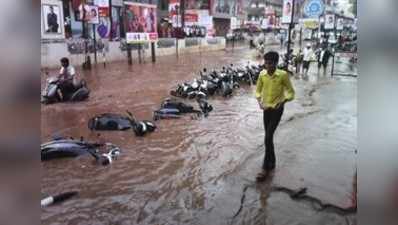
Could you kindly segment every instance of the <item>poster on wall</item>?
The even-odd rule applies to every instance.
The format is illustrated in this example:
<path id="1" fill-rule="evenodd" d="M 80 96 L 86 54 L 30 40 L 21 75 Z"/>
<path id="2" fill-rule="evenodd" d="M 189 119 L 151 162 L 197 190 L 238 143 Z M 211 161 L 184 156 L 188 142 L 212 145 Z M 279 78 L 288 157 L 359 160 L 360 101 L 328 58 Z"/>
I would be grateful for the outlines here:
<path id="1" fill-rule="evenodd" d="M 180 6 L 180 0 L 169 0 L 169 16 L 173 16 L 179 14 Z"/>
<path id="2" fill-rule="evenodd" d="M 344 26 L 344 20 L 342 18 L 338 18 L 340 19 L 337 19 L 337 23 L 336 28 L 338 30 L 343 30 Z"/>
<path id="3" fill-rule="evenodd" d="M 209 10 L 210 8 L 210 0 L 186 0 L 185 3 L 185 9 L 188 10 L 194 9 L 199 10 Z"/>
<path id="4" fill-rule="evenodd" d="M 156 11 L 156 5 L 143 4 L 126 2 L 125 4 L 126 10 L 127 27 L 126 38 L 128 43 L 135 43 L 152 42 L 157 41 L 158 36 L 157 32 Z"/>
<path id="5" fill-rule="evenodd" d="M 212 10 L 213 14 L 217 17 L 223 17 L 227 18 L 228 17 L 242 15 L 243 11 L 243 7 L 244 1 L 238 0 L 213 0 L 212 3 Z"/>
<path id="6" fill-rule="evenodd" d="M 80 21 L 84 21 L 93 24 L 98 24 L 99 22 L 99 15 L 98 8 L 97 6 L 89 5 L 85 4 L 84 6 L 83 4 L 78 7 L 78 17 Z"/>
<path id="7" fill-rule="evenodd" d="M 293 6 L 292 3 L 293 3 L 292 0 L 284 0 L 283 3 L 282 20 L 281 22 L 285 24 L 287 24 L 291 23 L 292 11 Z"/>
<path id="8" fill-rule="evenodd" d="M 93 24 L 99 24 L 99 10 L 97 6 L 89 6 L 88 9 L 89 9 L 89 13 L 86 13 L 86 19 L 85 19 L 88 23 Z"/>
<path id="9" fill-rule="evenodd" d="M 334 15 L 332 14 L 329 14 L 325 15 L 325 21 L 324 28 L 327 29 L 334 29 Z"/>
<path id="10" fill-rule="evenodd" d="M 169 0 L 169 18 L 172 23 L 172 26 L 175 27 L 181 27 L 181 16 L 179 15 L 180 13 L 180 1 L 178 0 Z"/>
<path id="11" fill-rule="evenodd" d="M 54 0 L 42 0 L 41 3 L 41 34 L 42 38 L 47 39 L 63 39 L 65 36 L 64 28 L 63 24 L 64 24 L 62 1 Z"/>
<path id="12" fill-rule="evenodd" d="M 213 0 L 212 3 L 212 12 L 214 16 L 219 17 L 223 17 L 227 18 L 233 16 L 235 16 L 241 13 L 242 11 L 242 1 L 236 0 Z"/>

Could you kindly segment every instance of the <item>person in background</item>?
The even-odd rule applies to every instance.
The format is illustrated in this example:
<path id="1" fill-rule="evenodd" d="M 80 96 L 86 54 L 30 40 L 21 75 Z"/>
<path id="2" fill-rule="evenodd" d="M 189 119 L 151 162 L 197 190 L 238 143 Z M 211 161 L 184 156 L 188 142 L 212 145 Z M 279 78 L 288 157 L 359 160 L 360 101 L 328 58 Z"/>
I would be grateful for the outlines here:
<path id="1" fill-rule="evenodd" d="M 300 69 L 303 61 L 303 54 L 301 49 L 300 48 L 297 54 L 295 58 L 294 56 L 294 63 L 296 70 L 296 74 L 299 74 L 300 73 Z"/>
<path id="2" fill-rule="evenodd" d="M 329 61 L 330 57 L 334 55 L 333 54 L 329 49 L 327 46 L 328 45 L 324 45 L 318 50 L 317 54 L 318 68 L 318 75 L 322 66 L 323 68 L 323 73 L 325 76 L 327 69 L 327 68 Z"/>
<path id="3" fill-rule="evenodd" d="M 283 48 L 284 40 L 284 35 L 281 33 L 279 33 L 279 36 L 281 48 Z"/>
<path id="4" fill-rule="evenodd" d="M 261 41 L 259 42 L 258 51 L 258 55 L 259 57 L 263 57 L 265 53 L 265 45 L 263 41 Z"/>
<path id="5" fill-rule="evenodd" d="M 303 51 L 303 73 L 305 76 L 309 73 L 308 72 L 310 66 L 310 63 L 314 56 L 314 53 L 311 47 L 311 45 L 309 42 L 306 47 Z"/>

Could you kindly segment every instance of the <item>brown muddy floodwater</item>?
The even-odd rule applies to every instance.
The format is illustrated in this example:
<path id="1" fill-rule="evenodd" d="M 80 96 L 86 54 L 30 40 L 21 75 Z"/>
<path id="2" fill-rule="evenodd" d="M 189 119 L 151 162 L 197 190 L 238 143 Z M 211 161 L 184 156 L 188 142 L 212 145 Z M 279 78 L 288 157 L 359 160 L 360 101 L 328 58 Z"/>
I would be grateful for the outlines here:
<path id="1" fill-rule="evenodd" d="M 162 120 L 156 122 L 158 130 L 144 137 L 136 137 L 132 131 L 118 132 L 90 132 L 87 127 L 88 120 L 95 115 L 108 112 L 124 114 L 127 109 L 139 119 L 151 119 L 153 112 L 176 84 L 196 77 L 199 70 L 205 66 L 211 70 L 232 63 L 241 65 L 251 60 L 252 52 L 242 49 L 232 52 L 221 51 L 187 55 L 159 57 L 156 64 L 149 63 L 128 67 L 126 62 L 109 64 L 105 69 L 100 66 L 90 72 L 82 73 L 92 91 L 88 102 L 66 103 L 42 106 L 42 142 L 50 141 L 54 135 L 78 138 L 82 135 L 86 140 L 111 142 L 121 147 L 122 153 L 116 162 L 107 167 L 95 165 L 91 156 L 86 156 L 42 162 L 42 174 L 41 191 L 43 196 L 70 191 L 78 191 L 80 195 L 58 205 L 42 209 L 41 218 L 42 224 L 193 224 L 267 224 L 271 225 L 356 224 L 355 214 L 348 215 L 327 211 L 317 212 L 314 202 L 303 199 L 292 200 L 286 192 L 271 191 L 273 186 L 281 186 L 291 189 L 307 188 L 307 195 L 340 207 L 354 206 L 357 138 L 356 78 L 329 78 L 318 76 L 314 64 L 308 79 L 292 79 L 297 92 L 295 101 L 286 105 L 282 121 L 275 135 L 277 167 L 273 176 L 265 183 L 256 184 L 255 177 L 260 170 L 264 154 L 264 134 L 262 122 L 262 115 L 253 96 L 254 87 L 241 87 L 229 98 L 215 97 L 208 99 L 214 108 L 209 117 L 193 120 L 188 116 L 178 120 Z"/>

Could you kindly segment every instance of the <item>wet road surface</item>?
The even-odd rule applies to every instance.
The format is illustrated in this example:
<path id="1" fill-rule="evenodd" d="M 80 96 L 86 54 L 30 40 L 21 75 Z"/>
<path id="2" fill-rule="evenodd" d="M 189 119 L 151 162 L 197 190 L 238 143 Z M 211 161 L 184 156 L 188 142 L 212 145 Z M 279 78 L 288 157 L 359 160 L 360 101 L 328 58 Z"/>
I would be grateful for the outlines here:
<path id="1" fill-rule="evenodd" d="M 193 79 L 199 70 L 205 66 L 211 70 L 232 63 L 241 65 L 252 59 L 252 52 L 243 49 L 232 52 L 221 51 L 187 55 L 160 57 L 155 64 L 134 65 L 129 68 L 126 62 L 109 64 L 106 69 L 99 67 L 83 75 L 92 91 L 88 102 L 55 104 L 42 107 L 42 142 L 49 141 L 54 136 L 78 137 L 83 136 L 86 140 L 111 142 L 121 147 L 123 151 L 118 160 L 109 167 L 96 166 L 90 156 L 42 162 L 42 196 L 74 190 L 79 192 L 79 196 L 56 206 L 42 209 L 41 219 L 43 224 L 271 224 L 275 225 L 282 224 L 355 224 L 355 215 L 342 215 L 332 212 L 318 212 L 313 202 L 305 200 L 292 200 L 287 193 L 271 191 L 272 186 L 282 186 L 291 189 L 307 188 L 307 195 L 341 207 L 348 207 L 354 205 L 357 137 L 356 84 L 356 78 L 327 78 L 316 74 L 316 65 L 312 64 L 308 79 L 292 78 L 296 93 L 296 100 L 286 105 L 284 115 L 275 135 L 277 166 L 275 173 L 264 183 L 256 184 L 255 177 L 260 170 L 264 155 L 264 135 L 261 112 L 253 95 L 254 87 L 241 87 L 231 98 L 213 97 L 208 101 L 215 108 L 208 118 L 193 120 L 188 116 L 178 120 L 163 120 L 157 122 L 158 130 L 144 137 L 135 137 L 132 131 L 118 132 L 90 132 L 87 127 L 88 120 L 95 115 L 108 112 L 124 114 L 127 109 L 139 119 L 151 119 L 153 110 L 157 109 L 162 101 L 176 84 Z"/>

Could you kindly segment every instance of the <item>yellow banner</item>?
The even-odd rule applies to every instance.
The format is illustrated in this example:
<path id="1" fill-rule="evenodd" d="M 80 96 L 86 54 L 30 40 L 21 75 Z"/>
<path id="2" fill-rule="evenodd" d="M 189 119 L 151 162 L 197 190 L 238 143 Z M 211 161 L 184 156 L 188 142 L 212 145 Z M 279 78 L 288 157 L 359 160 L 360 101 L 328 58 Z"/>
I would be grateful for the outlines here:
<path id="1" fill-rule="evenodd" d="M 318 20 L 314 20 L 310 19 L 308 20 L 303 20 L 303 26 L 308 29 L 317 29 L 319 25 L 319 21 Z"/>

